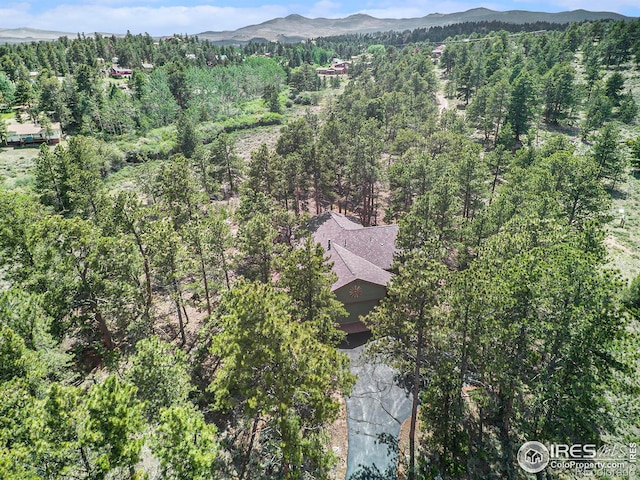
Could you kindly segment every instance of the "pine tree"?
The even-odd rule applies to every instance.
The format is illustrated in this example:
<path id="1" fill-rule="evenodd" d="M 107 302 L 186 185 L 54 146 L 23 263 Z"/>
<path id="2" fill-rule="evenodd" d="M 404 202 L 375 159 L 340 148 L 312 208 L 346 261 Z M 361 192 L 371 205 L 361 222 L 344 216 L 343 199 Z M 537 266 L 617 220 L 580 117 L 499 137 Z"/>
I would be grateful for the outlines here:
<path id="1" fill-rule="evenodd" d="M 412 403 L 409 438 L 410 443 L 408 479 L 417 479 L 416 464 L 416 426 L 420 393 L 426 380 L 429 365 L 437 356 L 440 343 L 438 336 L 443 320 L 442 310 L 444 299 L 443 294 L 448 275 L 444 266 L 423 254 L 417 253 L 406 257 L 403 264 L 398 267 L 398 275 L 394 277 L 388 287 L 387 295 L 375 310 L 365 318 L 365 324 L 371 329 L 375 342 L 371 344 L 369 351 L 398 369 L 401 376 L 408 379 L 407 384 L 412 396 Z"/>
<path id="2" fill-rule="evenodd" d="M 292 319 L 292 305 L 286 293 L 276 291 L 270 284 L 242 282 L 224 296 L 214 320 L 217 332 L 211 340 L 211 352 L 221 363 L 209 388 L 214 394 L 215 408 L 225 411 L 233 409 L 254 420 L 254 426 L 262 419 L 269 425 L 273 443 L 263 446 L 275 456 L 276 460 L 273 464 L 274 473 L 285 480 L 301 479 L 306 472 L 321 478 L 326 478 L 331 455 L 323 444 L 323 427 L 337 416 L 339 405 L 333 394 L 347 391 L 352 380 L 347 368 L 346 357 L 333 347 L 319 341 L 311 322 L 297 322 Z M 262 437 L 268 441 L 268 434 L 264 430 Z"/>

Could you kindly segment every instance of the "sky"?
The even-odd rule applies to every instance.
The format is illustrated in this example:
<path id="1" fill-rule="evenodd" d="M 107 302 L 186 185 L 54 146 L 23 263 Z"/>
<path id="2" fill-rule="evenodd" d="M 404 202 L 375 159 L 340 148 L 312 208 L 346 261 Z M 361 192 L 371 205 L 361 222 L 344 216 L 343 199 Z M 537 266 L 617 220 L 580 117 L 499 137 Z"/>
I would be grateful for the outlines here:
<path id="1" fill-rule="evenodd" d="M 66 32 L 102 33 L 147 33 L 156 36 L 178 33 L 194 34 L 206 31 L 233 30 L 291 14 L 298 14 L 311 18 L 337 18 L 356 13 L 364 13 L 380 18 L 411 18 L 420 17 L 433 13 L 455 13 L 478 7 L 484 7 L 499 11 L 518 10 L 553 12 L 580 9 L 615 12 L 634 17 L 640 17 L 640 0 L 610 0 L 606 2 L 599 0 L 491 0 L 487 2 L 467 0 L 357 0 L 353 1 L 329 0 L 313 0 L 305 3 L 300 0 L 66 0 L 0 0 L 0 29 L 25 27 Z"/>

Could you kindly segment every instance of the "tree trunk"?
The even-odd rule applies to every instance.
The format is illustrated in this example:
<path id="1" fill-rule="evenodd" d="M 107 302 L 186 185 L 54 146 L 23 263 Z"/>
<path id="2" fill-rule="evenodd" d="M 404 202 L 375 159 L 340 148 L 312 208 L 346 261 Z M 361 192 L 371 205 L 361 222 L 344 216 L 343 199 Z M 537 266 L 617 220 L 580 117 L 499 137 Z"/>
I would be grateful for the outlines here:
<path id="1" fill-rule="evenodd" d="M 224 250 L 222 251 L 221 260 L 222 267 L 225 277 L 225 283 L 227 290 L 230 290 L 230 286 L 229 273 L 225 255 Z"/>
<path id="2" fill-rule="evenodd" d="M 245 457 L 239 477 L 239 480 L 244 480 L 248 465 L 249 465 L 257 431 L 257 427 L 259 422 L 259 417 L 255 417 L 252 427 L 251 432 L 249 443 Z"/>
<path id="3" fill-rule="evenodd" d="M 152 287 L 151 272 L 150 267 L 149 260 L 143 245 L 142 240 L 139 234 L 135 229 L 132 222 L 131 222 L 129 226 L 134 236 L 139 252 L 143 259 L 143 266 L 145 277 L 146 296 L 145 301 L 145 316 L 150 320 L 150 312 L 152 300 Z"/>
<path id="4" fill-rule="evenodd" d="M 231 171 L 231 167 L 230 162 L 227 158 L 227 173 L 229 185 L 229 196 L 232 196 L 234 191 L 233 176 Z"/>
<path id="5" fill-rule="evenodd" d="M 422 358 L 422 345 L 423 333 L 421 329 L 418 332 L 417 342 L 416 359 L 414 374 L 414 379 L 412 404 L 411 413 L 409 439 L 409 465 L 408 480 L 415 480 L 415 440 L 416 432 L 417 414 L 419 401 L 420 369 Z"/>
<path id="6" fill-rule="evenodd" d="M 201 272 L 202 274 L 205 292 L 206 302 L 208 315 L 211 315 L 212 309 L 210 298 L 210 294 L 206 271 L 204 260 L 201 253 L 200 258 Z"/>
<path id="7" fill-rule="evenodd" d="M 103 344 L 107 350 L 113 350 L 114 346 L 111 333 L 99 309 L 94 304 L 94 311 L 95 319 L 98 325 L 98 328 L 100 332 Z"/>
<path id="8" fill-rule="evenodd" d="M 177 312 L 179 324 L 179 328 L 181 337 L 181 344 L 184 345 L 186 344 L 186 336 L 184 327 L 184 323 L 182 315 L 182 307 L 180 299 L 181 294 L 176 281 L 175 278 L 172 282 L 175 298 L 175 304 Z"/>
<path id="9" fill-rule="evenodd" d="M 92 470 L 86 454 L 85 450 L 83 446 L 82 445 L 79 449 L 80 453 L 84 466 L 86 473 L 90 478 L 92 474 Z"/>

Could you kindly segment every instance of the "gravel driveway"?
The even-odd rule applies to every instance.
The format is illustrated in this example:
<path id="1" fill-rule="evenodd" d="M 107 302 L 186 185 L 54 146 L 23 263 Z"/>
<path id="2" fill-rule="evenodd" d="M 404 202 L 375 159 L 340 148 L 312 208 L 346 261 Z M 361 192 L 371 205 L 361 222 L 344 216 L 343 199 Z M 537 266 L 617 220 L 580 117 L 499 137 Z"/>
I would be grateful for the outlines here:
<path id="1" fill-rule="evenodd" d="M 362 355 L 368 334 L 349 335 L 349 344 L 340 349 L 349 356 L 351 361 L 351 371 L 358 377 L 351 395 L 346 399 L 348 432 L 347 480 L 366 479 L 395 479 L 397 460 L 397 440 L 402 422 L 410 416 L 411 404 L 411 397 L 394 382 L 394 371 L 386 365 L 373 363 Z"/>

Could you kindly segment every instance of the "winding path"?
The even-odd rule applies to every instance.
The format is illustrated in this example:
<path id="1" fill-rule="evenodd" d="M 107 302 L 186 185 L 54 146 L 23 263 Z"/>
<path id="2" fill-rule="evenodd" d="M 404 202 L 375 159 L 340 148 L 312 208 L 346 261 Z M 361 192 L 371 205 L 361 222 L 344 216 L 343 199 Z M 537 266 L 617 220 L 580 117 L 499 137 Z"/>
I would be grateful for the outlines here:
<path id="1" fill-rule="evenodd" d="M 438 106 L 438 112 L 440 113 L 445 109 L 449 109 L 449 102 L 442 92 L 438 91 L 437 93 L 436 91 L 436 98 Z"/>

